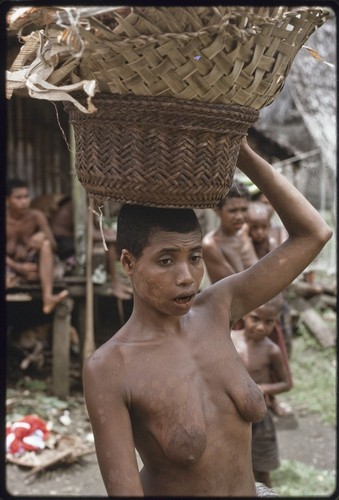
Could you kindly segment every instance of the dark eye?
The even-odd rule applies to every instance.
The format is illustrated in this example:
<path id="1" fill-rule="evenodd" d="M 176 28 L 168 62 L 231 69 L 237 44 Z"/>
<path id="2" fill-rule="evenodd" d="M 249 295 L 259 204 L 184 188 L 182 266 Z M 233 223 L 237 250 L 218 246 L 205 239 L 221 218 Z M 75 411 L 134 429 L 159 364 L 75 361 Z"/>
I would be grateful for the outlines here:
<path id="1" fill-rule="evenodd" d="M 160 260 L 160 264 L 164 266 L 167 266 L 171 264 L 172 263 L 172 259 L 168 257 L 166 257 L 161 259 Z"/>
<path id="2" fill-rule="evenodd" d="M 191 262 L 197 263 L 201 261 L 202 257 L 200 254 L 196 254 L 198 255 L 193 255 L 191 259 L 193 261 Z"/>

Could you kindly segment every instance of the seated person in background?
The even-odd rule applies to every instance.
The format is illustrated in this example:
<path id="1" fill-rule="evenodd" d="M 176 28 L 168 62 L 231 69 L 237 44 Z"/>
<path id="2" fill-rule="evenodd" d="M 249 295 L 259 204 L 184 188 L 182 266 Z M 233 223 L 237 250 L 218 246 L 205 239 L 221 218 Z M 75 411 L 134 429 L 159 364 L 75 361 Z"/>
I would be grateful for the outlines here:
<path id="1" fill-rule="evenodd" d="M 59 201 L 55 210 L 51 214 L 50 221 L 50 225 L 57 244 L 57 248 L 56 252 L 59 258 L 63 261 L 75 256 L 74 233 L 74 227 L 72 203 L 71 196 L 65 194 Z"/>
<path id="2" fill-rule="evenodd" d="M 257 383 L 267 401 L 270 396 L 287 391 L 291 388 L 288 375 L 285 369 L 282 353 L 278 345 L 273 342 L 269 337 L 273 330 L 279 315 L 281 300 L 278 296 L 243 317 L 244 326 L 242 330 L 231 330 L 231 337 L 235 347 L 247 370 L 252 379 Z M 278 446 L 274 422 L 269 408 L 266 415 L 261 421 L 252 423 L 252 464 L 255 480 L 262 483 L 271 489 L 270 471 L 279 467 L 279 461 Z"/>
<path id="3" fill-rule="evenodd" d="M 250 199 L 248 190 L 246 186 L 238 181 L 234 180 L 231 188 L 224 199 L 220 203 L 216 210 L 220 223 L 218 228 L 208 233 L 203 239 L 203 253 L 205 266 L 211 282 L 214 283 L 221 279 L 244 270 L 254 264 L 258 259 L 256 255 L 251 241 L 246 231 L 244 231 L 249 200 Z"/>
<path id="4" fill-rule="evenodd" d="M 61 260 L 68 260 L 75 255 L 74 234 L 73 203 L 70 196 L 65 196 L 58 202 L 58 209 L 52 213 L 50 222 L 53 233 L 57 243 L 57 254 Z M 117 275 L 116 270 L 116 262 L 117 260 L 115 246 L 116 235 L 114 230 L 105 228 L 103 232 L 108 249 L 105 253 L 107 270 L 111 280 L 111 290 L 113 295 L 123 300 L 127 300 L 131 298 L 132 294 L 132 290 L 130 286 L 124 284 Z M 97 218 L 94 218 L 95 223 L 93 236 L 94 242 L 102 242 L 102 236 L 98 227 Z"/>
<path id="5" fill-rule="evenodd" d="M 27 183 L 19 179 L 7 180 L 6 205 L 6 289 L 24 282 L 35 282 L 40 280 L 42 290 L 43 312 L 47 314 L 51 313 L 58 303 L 68 295 L 68 291 L 64 290 L 57 294 L 53 294 L 53 286 L 55 266 L 55 252 L 56 244 L 47 220 L 43 213 L 30 207 L 30 197 Z"/>

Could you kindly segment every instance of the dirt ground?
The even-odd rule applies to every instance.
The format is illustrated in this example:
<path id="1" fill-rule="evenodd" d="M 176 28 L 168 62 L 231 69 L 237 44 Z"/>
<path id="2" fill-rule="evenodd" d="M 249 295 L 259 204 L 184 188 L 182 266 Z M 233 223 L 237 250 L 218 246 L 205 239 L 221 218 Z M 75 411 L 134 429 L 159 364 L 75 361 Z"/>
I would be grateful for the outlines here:
<path id="1" fill-rule="evenodd" d="M 7 464 L 6 471 L 6 489 L 12 495 L 20 495 L 33 497 L 42 496 L 55 496 L 70 497 L 74 496 L 87 497 L 102 497 L 106 496 L 95 454 L 91 453 L 72 464 L 64 464 L 45 471 L 34 477 L 28 477 L 28 469 L 11 464 Z M 276 418 L 276 423 L 281 459 L 287 459 L 299 461 L 312 466 L 320 470 L 336 470 L 336 432 L 334 426 L 322 424 L 316 415 L 297 414 L 293 411 L 292 414 L 282 417 Z M 78 410 L 76 421 L 79 429 L 81 415 Z M 82 424 L 87 425 L 86 421 Z"/>

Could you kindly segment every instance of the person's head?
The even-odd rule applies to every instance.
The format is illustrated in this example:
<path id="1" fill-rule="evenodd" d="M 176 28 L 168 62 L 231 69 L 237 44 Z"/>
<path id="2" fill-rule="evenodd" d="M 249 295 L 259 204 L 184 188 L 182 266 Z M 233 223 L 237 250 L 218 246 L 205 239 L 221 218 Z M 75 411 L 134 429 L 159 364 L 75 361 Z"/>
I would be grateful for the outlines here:
<path id="1" fill-rule="evenodd" d="M 24 181 L 20 179 L 15 178 L 7 180 L 6 187 L 6 194 L 7 206 L 10 210 L 18 212 L 26 211 L 29 207 L 30 203 L 30 197 L 28 188 L 28 184 Z"/>
<path id="2" fill-rule="evenodd" d="M 135 299 L 141 299 L 144 303 L 166 314 L 180 315 L 188 311 L 199 288 L 203 276 L 204 270 L 202 259 L 202 235 L 201 228 L 195 213 L 193 209 L 157 208 L 126 204 L 121 207 L 118 217 L 116 247 L 124 272 L 130 277 L 133 287 Z"/>
<path id="3" fill-rule="evenodd" d="M 227 233 L 234 234 L 241 228 L 246 221 L 247 210 L 250 197 L 248 189 L 246 185 L 236 180 L 234 180 L 230 189 L 226 196 L 221 200 L 217 206 L 216 211 L 220 219 L 222 229 Z"/>
<path id="4" fill-rule="evenodd" d="M 248 339 L 255 341 L 259 341 L 268 336 L 273 332 L 277 320 L 278 320 L 282 305 L 282 298 L 280 294 L 244 316 L 243 318 L 245 334 Z"/>
<path id="5" fill-rule="evenodd" d="M 268 206 L 260 202 L 250 202 L 248 207 L 247 216 L 247 221 L 249 234 L 252 239 L 254 243 L 261 243 L 265 241 L 269 238 L 270 222 L 270 218 Z"/>
<path id="6" fill-rule="evenodd" d="M 257 192 L 251 195 L 251 201 L 261 203 L 267 206 L 269 217 L 271 219 L 274 213 L 274 209 L 273 207 L 266 196 L 262 192 L 258 190 Z"/>

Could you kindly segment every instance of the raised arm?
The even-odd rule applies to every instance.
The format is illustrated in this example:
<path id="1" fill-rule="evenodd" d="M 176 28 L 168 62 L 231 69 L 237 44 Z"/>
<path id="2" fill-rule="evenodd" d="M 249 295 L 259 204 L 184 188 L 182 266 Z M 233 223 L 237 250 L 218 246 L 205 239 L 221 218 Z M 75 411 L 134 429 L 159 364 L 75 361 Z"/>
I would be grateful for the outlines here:
<path id="1" fill-rule="evenodd" d="M 83 377 L 85 400 L 93 431 L 97 456 L 102 477 L 109 496 L 143 496 L 132 434 L 131 422 L 125 396 L 117 375 L 118 370 L 114 365 L 114 359 L 107 359 L 103 362 L 103 356 L 96 352 L 85 361 L 83 372 Z"/>
<path id="2" fill-rule="evenodd" d="M 239 319 L 245 314 L 263 304 L 286 288 L 315 258 L 332 235 L 332 231 L 316 210 L 292 184 L 250 148 L 245 139 L 241 146 L 237 165 L 267 197 L 279 216 L 289 234 L 288 239 L 248 269 L 230 277 L 216 284 L 214 292 L 217 301 L 222 302 L 226 298 L 230 311 L 230 317 L 231 321 Z"/>

